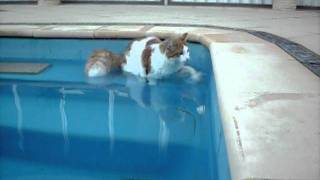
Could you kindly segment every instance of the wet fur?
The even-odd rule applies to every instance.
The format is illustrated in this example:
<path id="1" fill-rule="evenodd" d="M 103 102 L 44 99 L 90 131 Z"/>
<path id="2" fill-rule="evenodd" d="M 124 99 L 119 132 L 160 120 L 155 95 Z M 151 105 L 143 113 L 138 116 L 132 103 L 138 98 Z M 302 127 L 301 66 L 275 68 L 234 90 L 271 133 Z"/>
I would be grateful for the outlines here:
<path id="1" fill-rule="evenodd" d="M 93 54 L 89 58 L 85 67 L 85 73 L 89 76 L 95 76 L 95 73 L 92 72 L 96 69 L 93 68 L 98 68 L 102 70 L 103 72 L 100 74 L 101 76 L 106 74 L 115 69 L 121 68 L 122 64 L 125 63 L 125 60 L 123 56 L 121 55 L 116 54 L 110 51 L 104 50 L 95 50 Z"/>
<path id="2" fill-rule="evenodd" d="M 105 50 L 99 50 L 94 52 L 90 57 L 86 65 L 85 71 L 87 75 L 91 77 L 98 76 L 103 76 L 111 71 L 116 68 L 120 68 L 132 74 L 147 78 L 149 77 L 149 75 L 156 79 L 161 77 L 162 74 L 168 74 L 176 72 L 180 67 L 171 63 L 166 61 L 180 61 L 179 57 L 184 53 L 185 53 L 184 48 L 186 47 L 187 37 L 187 33 L 186 33 L 179 37 L 169 38 L 163 41 L 158 38 L 154 37 L 149 37 L 136 40 L 130 43 L 124 54 L 115 54 L 109 51 Z M 142 59 L 140 61 L 136 61 L 137 57 Z M 169 67 L 171 70 L 167 71 L 165 69 Z M 157 74 L 157 70 L 161 70 L 161 72 Z M 101 71 L 101 73 L 94 73 L 97 71 Z M 162 66 L 159 64 L 161 60 Z M 140 57 L 136 56 L 140 54 Z M 157 62 L 153 62 L 154 59 Z"/>

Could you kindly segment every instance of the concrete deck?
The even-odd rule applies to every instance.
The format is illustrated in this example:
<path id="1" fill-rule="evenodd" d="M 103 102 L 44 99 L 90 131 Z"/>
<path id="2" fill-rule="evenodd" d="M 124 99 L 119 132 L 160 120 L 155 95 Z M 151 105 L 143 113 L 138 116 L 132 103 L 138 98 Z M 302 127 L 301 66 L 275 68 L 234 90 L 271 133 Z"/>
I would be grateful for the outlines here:
<path id="1" fill-rule="evenodd" d="M 0 10 L 0 24 L 7 23 L 61 23 L 140 23 L 167 23 L 190 24 L 200 24 L 239 28 L 269 32 L 286 38 L 301 44 L 319 54 L 320 54 L 320 11 L 313 10 L 303 11 L 285 11 L 257 8 L 207 7 L 173 6 L 152 6 L 136 5 L 132 6 L 124 5 L 73 5 L 43 6 L 39 7 L 35 5 L 1 5 Z"/>
<path id="2" fill-rule="evenodd" d="M 183 7 L 181 11 L 176 7 L 156 7 L 151 11 L 155 14 L 145 11 L 153 8 L 149 6 L 137 7 L 115 6 L 80 6 L 76 8 L 65 6 L 39 8 L 29 6 L 2 6 L 8 12 L 0 12 L 1 23 L 26 23 L 43 22 L 48 23 L 60 21 L 66 23 L 100 22 L 100 25 L 82 26 L 71 26 L 51 25 L 47 26 L 29 25 L 0 25 L 0 35 L 15 36 L 48 37 L 94 37 L 98 38 L 109 37 L 138 37 L 151 34 L 163 36 L 185 32 L 189 32 L 191 40 L 203 43 L 210 49 L 216 81 L 219 102 L 229 158 L 232 177 L 236 180 L 241 179 L 294 179 L 313 180 L 320 179 L 320 78 L 314 74 L 275 45 L 243 32 L 217 29 L 189 27 L 131 26 L 104 26 L 103 23 L 114 22 L 152 22 L 159 21 L 167 23 L 204 23 L 228 26 L 232 25 L 243 28 L 259 28 L 279 35 L 294 36 L 298 34 L 309 34 L 314 38 L 319 38 L 319 13 L 311 11 L 276 11 L 264 9 L 205 8 Z M 165 8 L 169 9 L 171 13 L 166 13 Z M 48 17 L 55 17 L 54 21 Z M 235 10 L 233 16 L 231 10 Z M 249 18 L 245 22 L 244 17 Z M 264 20 L 259 22 L 259 18 Z"/>

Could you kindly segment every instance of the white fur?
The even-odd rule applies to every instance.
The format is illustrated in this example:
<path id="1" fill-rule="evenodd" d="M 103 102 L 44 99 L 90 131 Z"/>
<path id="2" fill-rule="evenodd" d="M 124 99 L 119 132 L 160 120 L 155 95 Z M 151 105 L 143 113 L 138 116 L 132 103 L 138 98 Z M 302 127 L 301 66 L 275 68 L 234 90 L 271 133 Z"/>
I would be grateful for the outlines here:
<path id="1" fill-rule="evenodd" d="M 126 55 L 126 61 L 127 63 L 123 66 L 123 70 L 127 72 L 129 72 L 135 75 L 143 77 L 144 75 L 144 71 L 141 60 L 141 57 L 144 50 L 147 42 L 156 37 L 148 37 L 141 40 L 135 41 L 132 43 L 130 51 Z"/>
<path id="2" fill-rule="evenodd" d="M 148 74 L 148 77 L 154 79 L 160 79 L 164 77 L 168 76 L 179 71 L 182 67 L 183 68 L 189 57 L 188 47 L 184 45 L 183 53 L 180 57 L 176 58 L 169 58 L 169 59 L 161 52 L 159 44 L 155 44 L 151 46 L 153 50 L 153 52 L 151 58 L 151 63 L 152 69 L 150 74 Z"/>
<path id="3" fill-rule="evenodd" d="M 141 57 L 142 59 L 142 54 L 145 48 L 146 48 L 146 44 L 149 40 L 156 39 L 156 37 L 148 37 L 140 40 L 137 40 L 132 43 L 130 51 L 125 55 L 126 63 L 122 67 L 124 71 L 143 78 L 148 78 L 149 82 L 154 80 L 163 78 L 184 69 L 185 64 L 189 58 L 189 54 L 188 47 L 184 46 L 183 50 L 183 54 L 176 58 L 170 58 L 168 59 L 164 52 L 163 54 L 160 49 L 160 44 L 154 44 L 150 46 L 152 50 L 151 59 L 151 71 L 147 76 L 143 67 Z M 97 77 L 106 75 L 108 73 L 105 66 L 101 61 L 103 61 L 106 59 L 102 59 L 94 63 L 90 68 L 86 74 L 90 77 Z M 197 79 L 196 72 L 195 70 L 188 70 L 191 68 L 187 68 L 185 71 L 192 72 L 195 76 L 191 77 Z"/>
<path id="4" fill-rule="evenodd" d="M 155 37 L 150 37 L 133 42 L 130 52 L 126 56 L 127 64 L 123 65 L 123 70 L 127 72 L 131 73 L 140 77 L 151 79 L 160 79 L 167 76 L 177 72 L 181 69 L 189 58 L 189 54 L 188 47 L 184 45 L 183 53 L 181 56 L 175 59 L 168 59 L 166 55 L 160 51 L 160 44 L 155 44 L 151 45 L 152 52 L 151 57 L 151 71 L 147 76 L 142 65 L 141 57 L 146 44 L 150 40 Z"/>
<path id="5" fill-rule="evenodd" d="M 104 66 L 101 62 L 98 61 L 92 65 L 88 71 L 88 73 L 87 73 L 89 77 L 97 77 L 106 75 L 107 71 L 106 73 L 106 68 Z"/>
<path id="6" fill-rule="evenodd" d="M 186 63 L 189 58 L 190 60 L 190 57 L 189 50 L 187 46 L 184 46 L 183 50 L 183 54 L 179 57 L 181 62 Z"/>

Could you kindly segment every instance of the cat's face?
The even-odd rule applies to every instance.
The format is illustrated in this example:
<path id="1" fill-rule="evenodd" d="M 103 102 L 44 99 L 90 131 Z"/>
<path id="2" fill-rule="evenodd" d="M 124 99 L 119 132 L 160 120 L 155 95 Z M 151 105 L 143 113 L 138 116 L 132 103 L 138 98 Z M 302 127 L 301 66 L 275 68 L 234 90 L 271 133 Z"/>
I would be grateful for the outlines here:
<path id="1" fill-rule="evenodd" d="M 175 38 L 166 39 L 164 45 L 164 51 L 166 55 L 169 60 L 178 60 L 182 62 L 186 62 L 189 58 L 189 50 L 187 46 L 187 33 L 184 33 L 181 37 Z"/>

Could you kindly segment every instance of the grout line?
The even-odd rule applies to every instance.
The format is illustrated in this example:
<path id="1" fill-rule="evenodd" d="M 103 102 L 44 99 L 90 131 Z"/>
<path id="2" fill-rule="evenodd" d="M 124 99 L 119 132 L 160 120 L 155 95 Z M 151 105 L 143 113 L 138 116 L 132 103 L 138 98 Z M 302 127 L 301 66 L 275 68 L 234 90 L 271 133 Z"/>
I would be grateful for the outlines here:
<path id="1" fill-rule="evenodd" d="M 320 78 L 320 55 L 314 52 L 302 45 L 282 37 L 275 35 L 271 33 L 260 31 L 250 30 L 238 28 L 227 27 L 210 25 L 202 24 L 190 24 L 168 23 L 137 23 L 131 22 L 133 23 L 0 23 L 0 27 L 2 25 L 43 25 L 41 26 L 50 25 L 98 25 L 102 26 L 119 25 L 143 25 L 147 27 L 153 26 L 180 27 L 195 27 L 208 28 L 237 31 L 245 32 L 260 38 L 276 45 L 283 50 L 293 57 L 299 62 L 306 67 L 312 72 Z M 1 31 L 0 36 L 1 38 Z"/>

